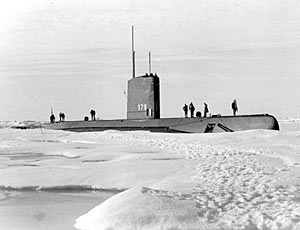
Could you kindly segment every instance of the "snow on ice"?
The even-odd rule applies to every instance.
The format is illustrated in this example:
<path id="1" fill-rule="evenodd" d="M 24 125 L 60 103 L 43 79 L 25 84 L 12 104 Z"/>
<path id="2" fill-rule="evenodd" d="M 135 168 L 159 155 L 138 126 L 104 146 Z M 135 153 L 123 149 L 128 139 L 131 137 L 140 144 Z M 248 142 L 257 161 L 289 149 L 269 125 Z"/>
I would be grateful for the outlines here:
<path id="1" fill-rule="evenodd" d="M 110 131 L 94 133 L 74 133 L 59 131 L 34 129 L 28 130 L 0 129 L 0 183 L 3 192 L 1 198 L 5 196 L 5 189 L 20 189 L 25 187 L 36 189 L 60 189 L 72 188 L 126 190 L 107 200 L 76 220 L 75 227 L 82 230 L 107 229 L 225 229 L 300 229 L 300 130 L 292 127 L 281 131 L 256 130 L 232 133 L 206 134 L 164 134 L 144 132 L 126 132 Z M 291 121 L 288 125 L 293 126 Z"/>

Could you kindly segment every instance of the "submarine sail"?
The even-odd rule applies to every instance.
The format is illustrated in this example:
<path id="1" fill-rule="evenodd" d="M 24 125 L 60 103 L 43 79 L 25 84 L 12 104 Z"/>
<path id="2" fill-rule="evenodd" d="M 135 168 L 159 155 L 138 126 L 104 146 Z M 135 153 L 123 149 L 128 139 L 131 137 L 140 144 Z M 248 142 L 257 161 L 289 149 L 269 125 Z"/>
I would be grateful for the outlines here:
<path id="1" fill-rule="evenodd" d="M 151 73 L 145 75 L 130 79 L 128 82 L 127 107 L 127 119 L 160 119 L 160 94 L 159 77 Z"/>

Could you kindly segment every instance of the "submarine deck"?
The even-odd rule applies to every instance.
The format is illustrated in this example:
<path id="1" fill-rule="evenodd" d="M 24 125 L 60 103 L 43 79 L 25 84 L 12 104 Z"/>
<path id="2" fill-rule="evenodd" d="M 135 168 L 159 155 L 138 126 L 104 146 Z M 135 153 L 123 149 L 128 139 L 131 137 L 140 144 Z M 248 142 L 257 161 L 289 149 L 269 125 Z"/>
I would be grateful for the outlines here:
<path id="1" fill-rule="evenodd" d="M 145 130 L 153 132 L 196 133 L 228 132 L 256 129 L 262 129 L 279 130 L 279 126 L 278 122 L 274 116 L 266 114 L 255 114 L 251 115 L 226 116 L 214 115 L 210 117 L 180 118 L 143 119 L 134 120 L 132 119 L 104 120 L 88 121 L 66 121 L 47 124 L 45 128 L 78 132 L 86 132 L 110 130 L 131 131 Z"/>

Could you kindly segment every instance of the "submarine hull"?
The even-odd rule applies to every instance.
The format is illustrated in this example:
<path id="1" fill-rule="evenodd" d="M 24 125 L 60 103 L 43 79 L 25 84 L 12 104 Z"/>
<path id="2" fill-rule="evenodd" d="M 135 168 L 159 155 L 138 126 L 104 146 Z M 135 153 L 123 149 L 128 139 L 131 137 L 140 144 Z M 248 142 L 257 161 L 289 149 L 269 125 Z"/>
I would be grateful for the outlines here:
<path id="1" fill-rule="evenodd" d="M 206 133 L 229 132 L 258 129 L 280 130 L 278 122 L 274 116 L 266 114 L 255 114 L 253 115 L 225 116 L 217 116 L 197 118 L 172 118 L 150 119 L 132 119 L 108 120 L 86 121 L 71 121 L 59 122 L 47 124 L 45 128 L 48 129 L 62 130 L 78 132 L 87 132 L 111 130 L 128 131 L 136 131 L 141 130 L 155 132 L 182 133 Z"/>

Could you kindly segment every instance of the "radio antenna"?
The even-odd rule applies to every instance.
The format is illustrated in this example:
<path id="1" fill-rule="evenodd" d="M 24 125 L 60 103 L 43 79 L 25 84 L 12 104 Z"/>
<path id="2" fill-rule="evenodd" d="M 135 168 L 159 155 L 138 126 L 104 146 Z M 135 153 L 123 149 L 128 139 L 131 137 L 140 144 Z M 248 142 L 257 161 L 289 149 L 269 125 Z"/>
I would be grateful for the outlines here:
<path id="1" fill-rule="evenodd" d="M 132 73 L 134 79 L 135 77 L 135 57 L 134 42 L 134 27 L 132 24 Z"/>
<path id="2" fill-rule="evenodd" d="M 151 52 L 149 52 L 149 75 L 151 72 Z"/>

